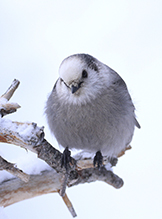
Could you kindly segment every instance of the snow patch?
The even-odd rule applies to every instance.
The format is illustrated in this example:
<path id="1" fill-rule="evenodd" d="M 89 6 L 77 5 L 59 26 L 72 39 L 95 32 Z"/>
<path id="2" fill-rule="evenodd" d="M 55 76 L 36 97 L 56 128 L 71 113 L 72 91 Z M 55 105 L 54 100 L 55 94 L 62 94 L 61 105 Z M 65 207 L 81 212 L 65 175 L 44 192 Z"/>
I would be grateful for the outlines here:
<path id="1" fill-rule="evenodd" d="M 4 104 L 6 104 L 8 101 L 6 98 L 2 97 L 0 99 L 0 108 L 2 108 Z"/>
<path id="2" fill-rule="evenodd" d="M 0 125 L 1 129 L 5 129 L 9 130 L 8 129 L 14 132 L 20 133 L 18 134 L 23 137 L 31 135 L 32 129 L 33 131 L 33 126 L 32 124 L 27 122 L 22 124 L 20 123 L 21 124 L 14 122 L 13 122 L 10 120 L 5 118 L 1 118 L 0 121 Z"/>
<path id="3" fill-rule="evenodd" d="M 44 170 L 48 170 L 52 169 L 46 162 L 38 158 L 37 159 L 37 155 L 31 152 L 28 152 L 27 156 L 21 157 L 19 157 L 19 158 L 16 162 L 17 167 L 23 170 L 25 173 L 34 175 L 39 174 Z"/>
<path id="4" fill-rule="evenodd" d="M 44 161 L 38 158 L 37 159 L 37 155 L 31 152 L 29 152 L 25 155 L 20 157 L 16 160 L 15 161 L 13 157 L 13 161 L 9 161 L 16 164 L 14 165 L 24 172 L 28 174 L 33 175 L 41 174 L 42 171 L 47 170 L 51 170 L 52 168 Z M 4 170 L 2 171 L 0 171 L 0 183 L 4 181 L 8 180 L 16 177 Z"/>

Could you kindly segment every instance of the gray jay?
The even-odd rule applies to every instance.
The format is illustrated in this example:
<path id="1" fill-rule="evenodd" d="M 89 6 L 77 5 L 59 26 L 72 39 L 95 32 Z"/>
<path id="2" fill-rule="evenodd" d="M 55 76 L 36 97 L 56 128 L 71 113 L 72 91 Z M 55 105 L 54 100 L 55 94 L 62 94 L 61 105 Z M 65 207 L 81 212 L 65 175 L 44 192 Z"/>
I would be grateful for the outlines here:
<path id="1" fill-rule="evenodd" d="M 134 111 L 135 109 L 125 83 L 123 79 L 112 69 L 95 58 L 87 54 L 76 54 L 68 57 L 62 61 L 59 70 L 59 77 L 55 84 L 53 89 L 47 101 L 45 111 L 49 127 L 60 145 L 67 149 L 67 147 L 71 149 L 73 148 L 96 154 L 94 161 L 94 165 L 97 163 L 99 167 L 102 163 L 102 155 L 112 157 L 116 157 L 123 151 L 124 151 L 131 141 L 133 136 L 135 126 L 140 128 L 140 126 L 136 119 Z"/>

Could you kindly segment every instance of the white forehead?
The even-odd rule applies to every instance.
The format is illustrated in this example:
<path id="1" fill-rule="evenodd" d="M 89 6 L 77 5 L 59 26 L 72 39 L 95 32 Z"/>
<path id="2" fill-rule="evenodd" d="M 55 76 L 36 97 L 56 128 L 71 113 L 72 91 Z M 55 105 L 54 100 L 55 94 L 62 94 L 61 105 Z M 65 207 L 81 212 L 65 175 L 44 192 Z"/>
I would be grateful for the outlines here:
<path id="1" fill-rule="evenodd" d="M 70 57 L 64 60 L 63 61 L 60 66 L 59 70 L 59 74 L 60 78 L 61 78 L 66 82 L 70 82 L 74 80 L 80 79 L 81 73 L 85 64 L 83 63 L 79 57 L 73 56 L 75 57 Z"/>

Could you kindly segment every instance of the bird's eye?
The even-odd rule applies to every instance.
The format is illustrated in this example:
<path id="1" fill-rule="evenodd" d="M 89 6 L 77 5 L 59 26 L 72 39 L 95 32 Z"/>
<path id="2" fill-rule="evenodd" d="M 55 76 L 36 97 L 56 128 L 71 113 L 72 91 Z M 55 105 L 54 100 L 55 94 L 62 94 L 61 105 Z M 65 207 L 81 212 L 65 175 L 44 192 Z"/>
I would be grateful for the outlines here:
<path id="1" fill-rule="evenodd" d="M 82 78 L 87 78 L 88 76 L 88 74 L 86 70 L 83 70 L 82 73 Z"/>

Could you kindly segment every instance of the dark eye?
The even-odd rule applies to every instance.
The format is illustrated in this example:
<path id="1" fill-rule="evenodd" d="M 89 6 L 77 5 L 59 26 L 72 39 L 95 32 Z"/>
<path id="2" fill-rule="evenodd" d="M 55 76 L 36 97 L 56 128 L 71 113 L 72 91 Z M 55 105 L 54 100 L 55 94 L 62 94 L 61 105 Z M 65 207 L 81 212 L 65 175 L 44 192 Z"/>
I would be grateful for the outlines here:
<path id="1" fill-rule="evenodd" d="M 88 74 L 86 70 L 83 70 L 82 73 L 82 78 L 87 78 L 88 76 Z"/>

